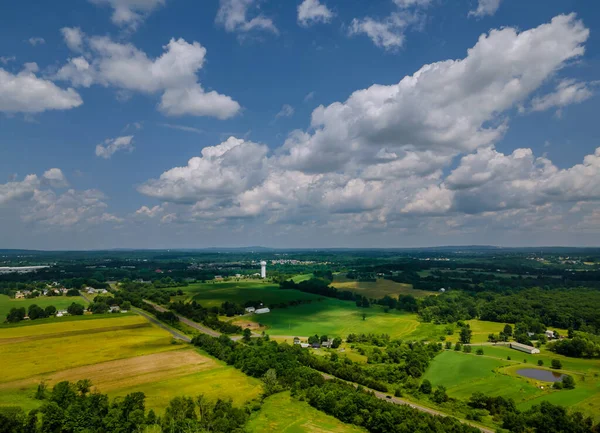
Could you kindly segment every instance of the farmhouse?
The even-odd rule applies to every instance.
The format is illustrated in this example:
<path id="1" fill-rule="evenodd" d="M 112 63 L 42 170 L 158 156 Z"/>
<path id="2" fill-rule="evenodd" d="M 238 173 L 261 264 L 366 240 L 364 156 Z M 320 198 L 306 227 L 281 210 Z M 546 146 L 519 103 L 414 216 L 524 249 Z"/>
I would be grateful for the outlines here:
<path id="1" fill-rule="evenodd" d="M 110 312 L 113 313 L 120 312 L 120 307 L 118 306 L 111 306 L 110 308 Z"/>
<path id="2" fill-rule="evenodd" d="M 322 347 L 327 348 L 331 348 L 333 344 L 333 339 L 328 339 L 328 340 L 321 343 Z"/>
<path id="3" fill-rule="evenodd" d="M 253 307 L 249 307 L 245 308 L 246 313 L 253 313 L 257 310 Z"/>
<path id="4" fill-rule="evenodd" d="M 548 339 L 553 339 L 554 337 L 554 331 L 548 330 L 547 331 L 546 329 L 545 334 Z"/>
<path id="5" fill-rule="evenodd" d="M 303 348 L 308 348 L 311 346 L 307 343 L 300 343 L 300 346 Z"/>
<path id="6" fill-rule="evenodd" d="M 260 308 L 255 310 L 255 314 L 265 314 L 270 312 L 270 309 L 266 307 L 262 308 Z"/>
<path id="7" fill-rule="evenodd" d="M 540 350 L 534 347 L 519 343 L 513 342 L 509 343 L 510 348 L 524 352 L 531 354 L 536 354 L 540 353 Z"/>
<path id="8" fill-rule="evenodd" d="M 96 291 L 94 288 L 90 287 L 86 287 L 84 290 L 89 294 L 93 294 L 97 292 Z"/>
<path id="9" fill-rule="evenodd" d="M 293 343 L 294 345 L 298 345 L 301 344 L 300 338 L 298 337 L 294 337 Z"/>
<path id="10" fill-rule="evenodd" d="M 24 293 L 20 292 L 22 291 L 17 291 L 15 294 L 15 299 L 24 299 L 25 297 Z"/>
<path id="11" fill-rule="evenodd" d="M 58 310 L 56 314 L 56 317 L 62 317 L 67 315 L 68 313 L 68 311 L 66 310 Z"/>

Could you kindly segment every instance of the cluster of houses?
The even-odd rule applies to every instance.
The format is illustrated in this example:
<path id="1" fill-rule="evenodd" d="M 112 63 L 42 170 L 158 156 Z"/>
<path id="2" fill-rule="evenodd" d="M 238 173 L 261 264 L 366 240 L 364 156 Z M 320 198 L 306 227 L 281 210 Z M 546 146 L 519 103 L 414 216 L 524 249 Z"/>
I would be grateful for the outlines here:
<path id="1" fill-rule="evenodd" d="M 325 341 L 319 342 L 315 342 L 311 344 L 306 342 L 302 342 L 300 338 L 298 337 L 294 337 L 293 344 L 295 345 L 299 345 L 303 348 L 311 348 L 315 349 L 324 348 L 331 348 L 333 344 L 333 339 L 329 339 Z"/>
<path id="2" fill-rule="evenodd" d="M 538 354 L 541 352 L 538 348 L 524 344 L 519 343 L 515 342 L 509 342 L 504 344 L 508 346 L 508 347 L 516 350 L 530 354 Z M 554 331 L 546 330 L 544 334 L 548 339 L 552 339 L 556 338 Z M 526 334 L 530 337 L 532 337 L 536 334 L 529 332 Z"/>
<path id="3" fill-rule="evenodd" d="M 270 309 L 266 307 L 257 308 L 253 307 L 248 307 L 244 309 L 247 314 L 265 314 L 270 312 Z"/>
<path id="4" fill-rule="evenodd" d="M 51 296 L 55 295 L 56 296 L 65 295 L 69 290 L 63 287 L 59 288 L 50 288 L 41 290 L 37 290 L 40 295 L 45 296 Z M 24 290 L 15 292 L 15 299 L 23 299 L 31 297 L 33 291 L 29 290 Z"/>
<path id="5" fill-rule="evenodd" d="M 82 290 L 86 293 L 89 294 L 106 294 L 109 292 L 105 289 L 96 289 L 92 287 L 86 287 Z"/>

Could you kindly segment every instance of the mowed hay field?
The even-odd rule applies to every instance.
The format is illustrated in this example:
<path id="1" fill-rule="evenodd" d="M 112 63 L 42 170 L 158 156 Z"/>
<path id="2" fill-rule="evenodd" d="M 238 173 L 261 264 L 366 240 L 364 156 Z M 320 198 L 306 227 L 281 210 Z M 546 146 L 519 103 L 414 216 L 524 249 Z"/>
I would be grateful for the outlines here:
<path id="1" fill-rule="evenodd" d="M 335 418 L 317 410 L 311 407 L 308 403 L 299 401 L 291 397 L 289 392 L 284 392 L 268 397 L 265 401 L 260 411 L 254 413 L 246 427 L 246 431 L 250 433 L 359 433 L 367 431 L 353 425 L 345 424 Z"/>
<path id="2" fill-rule="evenodd" d="M 30 409 L 39 406 L 40 402 L 32 398 L 37 385 L 44 379 L 50 386 L 62 380 L 74 381 L 85 378 L 90 379 L 98 390 L 112 397 L 122 396 L 139 390 L 147 395 L 147 407 L 161 411 L 173 397 L 181 395 L 196 396 L 203 393 L 210 398 L 232 398 L 238 405 L 259 395 L 262 389 L 260 381 L 248 377 L 233 368 L 200 353 L 187 345 L 173 344 L 171 335 L 163 329 L 154 326 L 138 316 L 115 319 L 73 322 L 67 322 L 62 336 L 57 335 L 57 324 L 0 330 L 3 337 L 0 345 L 3 373 L 0 377 L 0 406 L 17 405 Z M 10 331 L 20 331 L 13 337 L 10 343 Z M 38 339 L 46 334 L 47 339 Z"/>
<path id="3" fill-rule="evenodd" d="M 597 423 L 600 419 L 600 380 L 597 375 L 600 369 L 600 364 L 595 360 L 567 358 L 544 351 L 540 354 L 531 355 L 508 348 L 488 345 L 482 347 L 484 351 L 484 356 L 451 351 L 444 351 L 433 360 L 424 377 L 432 382 L 432 386 L 442 385 L 446 386 L 451 397 L 467 399 L 476 391 L 493 396 L 501 396 L 514 399 L 519 409 L 524 410 L 545 400 L 580 411 L 587 416 L 592 416 Z M 571 374 L 576 381 L 576 388 L 572 390 L 553 390 L 550 383 L 530 379 L 517 375 L 517 370 L 525 368 L 537 368 L 548 369 L 552 359 L 560 359 L 563 364 L 563 373 Z M 538 367 L 538 360 L 544 361 L 544 367 Z M 511 360 L 506 359 L 510 356 Z"/>
<path id="4" fill-rule="evenodd" d="M 24 308 L 28 311 L 29 306 L 35 304 L 43 308 L 51 305 L 55 306 L 58 310 L 65 309 L 74 302 L 84 305 L 88 303 L 81 297 L 68 297 L 64 296 L 44 297 L 40 297 L 32 299 L 14 299 L 4 295 L 0 295 L 0 323 L 3 322 L 9 312 L 13 308 Z"/>
<path id="5" fill-rule="evenodd" d="M 380 299 L 387 295 L 396 298 L 400 295 L 411 295 L 417 298 L 433 295 L 435 292 L 413 289 L 410 284 L 399 283 L 385 279 L 377 279 L 376 282 L 362 282 L 346 278 L 345 274 L 335 274 L 332 286 L 342 290 L 346 290 L 354 292 L 370 298 Z"/>
<path id="6" fill-rule="evenodd" d="M 393 310 L 387 313 L 380 307 L 374 306 L 365 309 L 359 308 L 352 302 L 328 298 L 323 299 L 325 300 L 283 309 L 275 309 L 266 314 L 248 316 L 250 320 L 263 324 L 267 327 L 266 332 L 272 335 L 277 335 L 307 337 L 313 334 L 346 337 L 351 333 L 367 333 L 388 334 L 393 338 L 401 338 L 415 331 L 419 325 L 416 315 L 412 314 L 406 314 Z M 362 313 L 366 313 L 366 320 L 362 319 Z"/>
<path id="7" fill-rule="evenodd" d="M 201 283 L 192 284 L 184 288 L 188 299 L 192 299 L 206 307 L 220 306 L 224 302 L 228 301 L 243 305 L 246 301 L 261 301 L 266 305 L 297 300 L 305 300 L 309 299 L 316 300 L 319 296 L 294 290 L 281 290 L 277 284 L 266 282 L 251 280 L 252 281 Z"/>

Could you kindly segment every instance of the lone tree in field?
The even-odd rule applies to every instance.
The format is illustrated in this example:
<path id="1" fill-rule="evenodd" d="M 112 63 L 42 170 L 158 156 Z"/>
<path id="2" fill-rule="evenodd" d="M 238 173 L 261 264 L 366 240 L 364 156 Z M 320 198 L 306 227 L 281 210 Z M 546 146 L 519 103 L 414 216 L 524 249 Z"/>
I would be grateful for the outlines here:
<path id="1" fill-rule="evenodd" d="M 551 362 L 551 367 L 554 369 L 562 369 L 562 365 L 561 361 L 557 359 L 553 359 Z"/>
<path id="2" fill-rule="evenodd" d="M 468 344 L 471 342 L 472 332 L 469 325 L 468 324 L 464 326 L 463 326 L 460 332 L 460 342 L 464 344 Z"/>

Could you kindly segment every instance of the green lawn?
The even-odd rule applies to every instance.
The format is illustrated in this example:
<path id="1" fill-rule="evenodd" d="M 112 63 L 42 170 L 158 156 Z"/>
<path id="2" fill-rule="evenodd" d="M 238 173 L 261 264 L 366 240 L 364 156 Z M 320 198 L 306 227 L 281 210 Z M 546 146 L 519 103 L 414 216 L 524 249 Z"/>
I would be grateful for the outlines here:
<path id="1" fill-rule="evenodd" d="M 27 310 L 30 305 L 35 304 L 43 308 L 52 305 L 59 309 L 65 309 L 74 302 L 75 302 L 85 305 L 88 303 L 81 297 L 68 297 L 64 296 L 46 297 L 40 297 L 32 299 L 14 299 L 4 295 L 0 295 L 0 322 L 3 322 L 9 312 L 13 308 L 21 308 L 23 307 Z"/>
<path id="2" fill-rule="evenodd" d="M 299 401 L 291 397 L 289 392 L 285 392 L 268 397 L 265 401 L 260 411 L 254 413 L 246 426 L 246 432 L 251 433 L 355 433 L 365 432 L 365 430 L 355 426 L 343 423 L 335 418 L 313 408 L 308 403 Z"/>
<path id="3" fill-rule="evenodd" d="M 451 351 L 444 351 L 433 360 L 424 377 L 432 382 L 432 386 L 442 385 L 446 386 L 451 397 L 467 400 L 476 391 L 489 395 L 514 399 L 519 409 L 524 410 L 544 400 L 571 408 L 594 418 L 596 422 L 600 421 L 600 380 L 598 376 L 600 369 L 600 363 L 596 360 L 569 358 L 554 354 L 543 349 L 541 354 L 531 355 L 504 347 L 483 345 L 484 356 Z M 551 390 L 550 384 L 518 376 L 517 370 L 525 368 L 549 368 L 552 359 L 560 359 L 564 368 L 561 372 L 572 374 L 576 381 L 576 388 L 572 390 Z M 539 367 L 536 363 L 541 359 L 545 365 Z M 512 361 L 506 360 L 509 355 Z"/>
<path id="4" fill-rule="evenodd" d="M 269 282 L 257 281 L 246 281 L 230 282 L 215 282 L 191 284 L 184 289 L 188 297 L 195 300 L 206 307 L 219 306 L 224 302 L 229 301 L 243 304 L 248 301 L 261 301 L 266 305 L 276 303 L 310 299 L 317 300 L 319 296 L 294 290 L 281 290 L 278 285 Z"/>
<path id="5" fill-rule="evenodd" d="M 384 312 L 382 308 L 375 306 L 365 309 L 359 308 L 352 302 L 326 298 L 322 301 L 313 301 L 312 303 L 284 309 L 275 309 L 267 314 L 250 316 L 250 319 L 267 326 L 267 332 L 272 335 L 298 336 L 306 337 L 314 334 L 345 337 L 350 333 L 387 333 L 393 338 L 401 338 L 413 332 L 419 324 L 415 314 L 404 314 L 397 311 Z M 363 313 L 367 315 L 364 321 L 362 317 Z"/>

